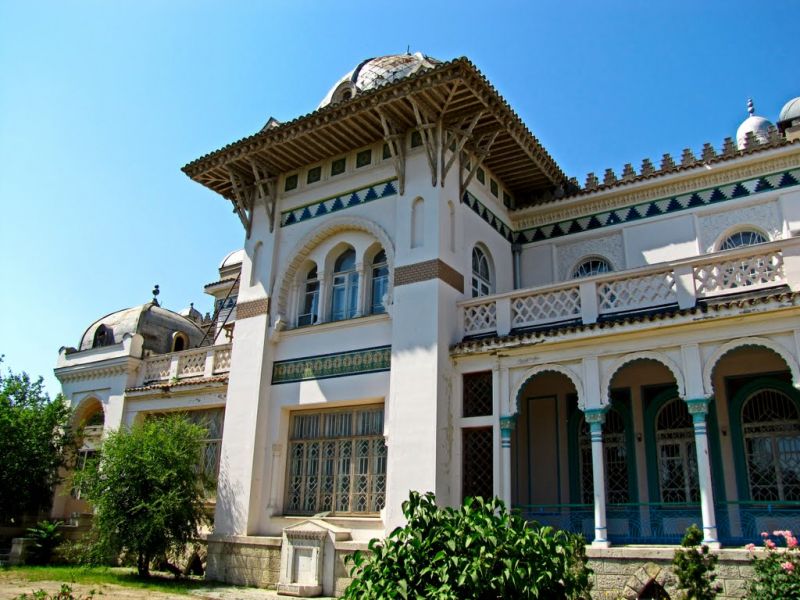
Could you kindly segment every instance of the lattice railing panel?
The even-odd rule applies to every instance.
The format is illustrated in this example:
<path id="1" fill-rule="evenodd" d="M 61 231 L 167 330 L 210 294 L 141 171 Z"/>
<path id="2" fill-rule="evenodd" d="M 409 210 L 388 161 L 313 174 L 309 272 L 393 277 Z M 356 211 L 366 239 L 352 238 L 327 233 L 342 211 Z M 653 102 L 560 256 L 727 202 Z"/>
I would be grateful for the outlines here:
<path id="1" fill-rule="evenodd" d="M 672 272 L 659 273 L 601 282 L 597 283 L 598 305 L 600 313 L 632 310 L 675 303 L 677 299 L 675 291 L 675 281 Z"/>
<path id="2" fill-rule="evenodd" d="M 466 335 L 492 331 L 496 330 L 496 305 L 494 301 L 484 303 L 464 306 L 464 327 Z"/>
<path id="3" fill-rule="evenodd" d="M 581 311 L 579 286 L 576 286 L 542 293 L 516 297 L 511 300 L 511 319 L 512 327 L 520 327 L 543 323 L 567 320 L 576 317 Z"/>
<path id="4" fill-rule="evenodd" d="M 783 258 L 780 250 L 742 257 L 720 262 L 701 265 L 694 268 L 697 296 L 707 296 L 732 290 L 755 286 L 764 287 L 784 282 Z"/>
<path id="5" fill-rule="evenodd" d="M 231 354 L 231 349 L 230 345 L 225 347 L 214 349 L 214 355 L 213 372 L 216 373 L 228 371 L 230 370 Z"/>
<path id="6" fill-rule="evenodd" d="M 178 365 L 178 377 L 193 377 L 203 375 L 205 368 L 205 362 L 207 353 L 206 349 L 184 353 L 180 355 Z"/>
<path id="7" fill-rule="evenodd" d="M 163 357 L 148 358 L 145 363 L 144 382 L 150 381 L 165 380 L 169 378 L 171 358 L 168 356 L 161 356 Z"/>

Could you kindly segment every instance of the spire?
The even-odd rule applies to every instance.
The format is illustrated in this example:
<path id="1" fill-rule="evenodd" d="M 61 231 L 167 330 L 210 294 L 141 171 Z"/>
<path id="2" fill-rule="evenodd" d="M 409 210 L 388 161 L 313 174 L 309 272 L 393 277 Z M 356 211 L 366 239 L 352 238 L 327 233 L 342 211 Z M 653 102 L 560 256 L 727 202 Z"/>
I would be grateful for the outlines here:
<path id="1" fill-rule="evenodd" d="M 750 116 L 753 116 L 755 111 L 754 110 L 754 104 L 752 98 L 749 98 L 747 104 L 747 109 Z"/>
<path id="2" fill-rule="evenodd" d="M 153 296 L 153 300 L 152 301 L 156 306 L 160 306 L 157 297 L 160 293 L 159 285 L 157 284 L 156 283 L 152 291 Z"/>

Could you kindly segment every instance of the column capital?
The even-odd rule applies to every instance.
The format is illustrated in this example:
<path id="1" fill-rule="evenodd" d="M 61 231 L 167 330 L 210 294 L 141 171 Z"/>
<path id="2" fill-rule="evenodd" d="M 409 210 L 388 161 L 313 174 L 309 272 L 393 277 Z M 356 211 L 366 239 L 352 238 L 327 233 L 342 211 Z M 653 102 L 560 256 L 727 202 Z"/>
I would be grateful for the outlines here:
<path id="1" fill-rule="evenodd" d="M 584 409 L 584 417 L 587 423 L 592 424 L 597 423 L 602 425 L 605 421 L 606 414 L 608 410 L 608 406 L 604 407 L 598 407 L 588 408 Z"/>
<path id="2" fill-rule="evenodd" d="M 688 412 L 692 415 L 693 419 L 704 417 L 708 412 L 710 398 L 700 398 L 688 398 L 684 400 L 687 404 Z"/>
<path id="3" fill-rule="evenodd" d="M 499 420 L 501 432 L 503 439 L 510 439 L 511 433 L 515 428 L 517 416 L 515 415 L 509 415 L 507 416 L 501 416 Z"/>

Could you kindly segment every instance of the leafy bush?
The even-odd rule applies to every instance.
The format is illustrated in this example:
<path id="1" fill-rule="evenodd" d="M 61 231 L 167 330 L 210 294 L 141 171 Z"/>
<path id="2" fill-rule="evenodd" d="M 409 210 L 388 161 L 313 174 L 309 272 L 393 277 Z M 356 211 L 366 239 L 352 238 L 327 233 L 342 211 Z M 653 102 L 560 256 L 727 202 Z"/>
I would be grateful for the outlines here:
<path id="1" fill-rule="evenodd" d="M 683 592 L 681 596 L 684 600 L 713 600 L 721 590 L 721 586 L 714 583 L 716 576 L 714 572 L 718 559 L 716 555 L 710 552 L 708 546 L 702 544 L 703 533 L 694 523 L 686 531 L 681 543 L 681 548 L 676 550 L 672 563 L 678 580 L 678 590 Z"/>
<path id="2" fill-rule="evenodd" d="M 778 549 L 778 545 L 765 531 L 761 534 L 766 554 L 760 557 L 755 555 L 755 547 L 752 543 L 746 547 L 753 553 L 754 578 L 751 582 L 747 597 L 750 600 L 800 600 L 800 557 L 797 538 L 788 530 L 782 531 L 777 529 L 772 535 L 780 543 L 785 545 L 785 549 Z"/>
<path id="3" fill-rule="evenodd" d="M 60 541 L 62 536 L 58 529 L 62 523 L 61 521 L 41 521 L 35 526 L 27 529 L 27 537 L 34 539 L 32 550 L 27 559 L 33 564 L 43 565 L 48 563 L 52 557 L 53 551 Z"/>
<path id="4" fill-rule="evenodd" d="M 96 556 L 118 556 L 122 551 L 135 556 L 139 576 L 148 576 L 151 560 L 169 550 L 181 551 L 189 541 L 197 537 L 199 526 L 207 520 L 204 508 L 205 490 L 214 486 L 197 467 L 205 430 L 188 422 L 181 414 L 164 418 L 148 420 L 129 429 L 120 429 L 109 434 L 102 445 L 98 457 L 88 463 L 85 469 L 76 474 L 76 484 L 80 486 L 83 496 L 96 508 L 92 526 L 97 539 Z"/>
<path id="5" fill-rule="evenodd" d="M 352 600 L 395 598 L 434 598 L 445 600 L 514 598 L 561 599 L 568 600 L 589 598 L 591 569 L 587 568 L 584 537 L 535 524 L 531 525 L 516 514 L 509 514 L 503 502 L 497 499 L 486 502 L 481 498 L 468 498 L 460 509 L 436 507 L 434 495 L 411 492 L 410 499 L 402 504 L 407 526 L 395 529 L 385 540 L 372 540 L 369 545 L 370 553 L 355 552 L 347 561 L 354 563 L 350 574 L 355 578 L 342 597 Z"/>

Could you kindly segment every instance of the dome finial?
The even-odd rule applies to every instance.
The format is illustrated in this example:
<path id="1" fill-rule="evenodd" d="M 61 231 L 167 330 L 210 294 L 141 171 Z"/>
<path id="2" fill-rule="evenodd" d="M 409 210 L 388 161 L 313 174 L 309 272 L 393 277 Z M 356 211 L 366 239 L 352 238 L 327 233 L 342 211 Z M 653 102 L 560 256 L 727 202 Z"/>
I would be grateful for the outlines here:
<path id="1" fill-rule="evenodd" d="M 755 112 L 754 109 L 754 104 L 752 98 L 749 98 L 747 104 L 747 108 L 749 115 L 753 116 Z"/>
<path id="2" fill-rule="evenodd" d="M 159 285 L 155 283 L 153 290 L 152 289 L 153 298 L 152 302 L 157 306 L 159 306 L 159 301 L 158 303 L 157 297 L 160 293 Z"/>

